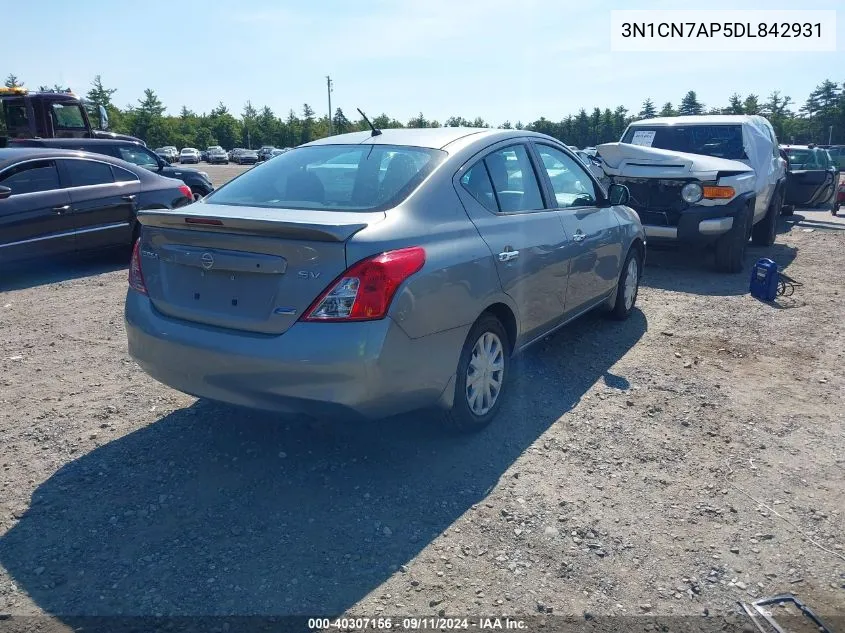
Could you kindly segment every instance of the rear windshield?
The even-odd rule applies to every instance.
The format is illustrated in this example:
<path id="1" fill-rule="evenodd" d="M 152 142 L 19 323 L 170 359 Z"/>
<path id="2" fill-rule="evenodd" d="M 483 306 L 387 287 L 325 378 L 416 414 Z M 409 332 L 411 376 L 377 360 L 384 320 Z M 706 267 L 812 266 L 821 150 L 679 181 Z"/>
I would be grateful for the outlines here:
<path id="1" fill-rule="evenodd" d="M 747 159 L 743 144 L 741 125 L 697 125 L 685 126 L 681 125 L 659 126 L 638 125 L 629 127 L 621 142 L 648 146 L 656 148 L 736 160 Z"/>
<path id="2" fill-rule="evenodd" d="M 445 157 L 446 153 L 438 150 L 388 145 L 323 145 L 299 148 L 286 152 L 275 159 L 245 173 L 206 197 L 206 201 L 215 204 L 322 210 L 365 211 L 389 208 L 404 200 L 413 190 Z"/>

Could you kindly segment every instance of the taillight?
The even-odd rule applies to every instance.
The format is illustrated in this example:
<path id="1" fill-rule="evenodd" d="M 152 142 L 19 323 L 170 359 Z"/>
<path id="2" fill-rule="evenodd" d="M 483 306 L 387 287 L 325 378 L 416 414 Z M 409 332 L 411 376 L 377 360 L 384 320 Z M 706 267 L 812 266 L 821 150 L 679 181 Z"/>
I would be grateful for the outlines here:
<path id="1" fill-rule="evenodd" d="M 178 188 L 182 195 L 189 199 L 189 200 L 193 200 L 193 194 L 190 188 L 186 185 L 180 185 Z"/>
<path id="2" fill-rule="evenodd" d="M 353 265 L 330 285 L 312 304 L 304 314 L 302 320 L 328 322 L 374 320 L 383 319 L 399 286 L 409 277 L 420 270 L 425 262 L 425 250 L 420 247 L 411 247 L 383 253 L 360 261 Z"/>
<path id="3" fill-rule="evenodd" d="M 128 281 L 130 288 L 143 294 L 148 295 L 141 267 L 140 256 L 140 239 L 137 239 L 134 244 L 129 269 Z"/>

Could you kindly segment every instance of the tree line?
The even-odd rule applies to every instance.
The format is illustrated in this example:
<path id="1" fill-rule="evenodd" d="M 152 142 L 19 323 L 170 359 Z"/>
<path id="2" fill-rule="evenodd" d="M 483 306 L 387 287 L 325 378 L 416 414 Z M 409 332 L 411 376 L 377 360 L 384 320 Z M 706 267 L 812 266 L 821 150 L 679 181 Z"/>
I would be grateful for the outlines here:
<path id="1" fill-rule="evenodd" d="M 700 102 L 695 91 L 689 90 L 675 106 L 669 101 L 658 108 L 651 98 L 645 99 L 639 112 L 633 113 L 621 105 L 613 109 L 596 107 L 588 111 L 584 108 L 557 121 L 543 118 L 527 123 L 506 121 L 496 126 L 479 117 L 471 119 L 453 115 L 442 122 L 426 118 L 422 112 L 404 123 L 383 113 L 370 119 L 377 128 L 461 126 L 526 129 L 550 135 L 570 145 L 585 147 L 618 140 L 629 123 L 635 120 L 666 116 L 709 114 L 760 114 L 771 122 L 782 143 L 845 143 L 845 85 L 826 79 L 812 91 L 803 105 L 796 108 L 791 98 L 775 90 L 764 101 L 756 94 L 733 94 L 724 106 L 707 106 Z M 196 113 L 183 104 L 178 115 L 167 115 L 165 107 L 153 89 L 146 89 L 137 102 L 121 108 L 115 105 L 113 97 L 118 90 L 104 86 L 101 76 L 96 75 L 86 95 L 86 99 L 107 109 L 111 130 L 141 138 L 151 147 L 167 146 L 204 148 L 214 145 L 257 148 L 263 145 L 291 147 L 333 134 L 370 129 L 362 117 L 348 118 L 341 108 L 337 108 L 330 119 L 328 115 L 318 116 L 307 102 L 298 110 L 290 109 L 286 116 L 278 116 L 269 106 L 257 107 L 248 100 L 239 115 L 233 113 L 221 102 L 208 113 Z M 6 87 L 24 87 L 24 83 L 11 73 L 5 80 Z M 39 86 L 39 90 L 63 90 L 63 85 Z"/>

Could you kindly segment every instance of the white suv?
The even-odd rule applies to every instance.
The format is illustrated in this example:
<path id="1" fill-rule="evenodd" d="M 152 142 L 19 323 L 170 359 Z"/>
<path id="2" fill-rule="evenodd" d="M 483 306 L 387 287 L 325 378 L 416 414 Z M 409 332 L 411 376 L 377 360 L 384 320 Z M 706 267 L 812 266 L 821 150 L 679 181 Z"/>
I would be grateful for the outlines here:
<path id="1" fill-rule="evenodd" d="M 777 222 L 783 203 L 787 167 L 780 155 L 773 128 L 765 118 L 758 116 L 707 115 L 648 119 L 632 123 L 624 133 L 621 142 L 604 144 L 598 147 L 603 169 L 612 182 L 626 185 L 631 193 L 629 205 L 638 212 L 649 239 L 656 242 L 664 240 L 715 246 L 716 268 L 724 272 L 739 272 L 742 268 L 745 249 L 749 236 L 756 245 L 772 245 L 775 239 Z"/>

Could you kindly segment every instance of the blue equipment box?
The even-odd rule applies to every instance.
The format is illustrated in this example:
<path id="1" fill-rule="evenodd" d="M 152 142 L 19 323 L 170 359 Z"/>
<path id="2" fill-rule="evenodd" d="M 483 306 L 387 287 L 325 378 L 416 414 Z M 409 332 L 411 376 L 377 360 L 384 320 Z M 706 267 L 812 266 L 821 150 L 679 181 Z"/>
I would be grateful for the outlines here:
<path id="1" fill-rule="evenodd" d="M 777 264 L 773 260 L 766 258 L 762 258 L 754 264 L 751 272 L 750 287 L 750 292 L 753 297 L 765 301 L 773 301 L 777 297 L 780 278 Z"/>

